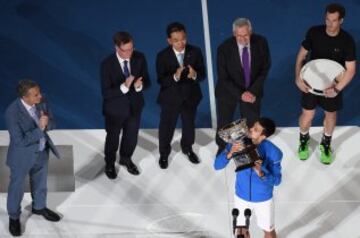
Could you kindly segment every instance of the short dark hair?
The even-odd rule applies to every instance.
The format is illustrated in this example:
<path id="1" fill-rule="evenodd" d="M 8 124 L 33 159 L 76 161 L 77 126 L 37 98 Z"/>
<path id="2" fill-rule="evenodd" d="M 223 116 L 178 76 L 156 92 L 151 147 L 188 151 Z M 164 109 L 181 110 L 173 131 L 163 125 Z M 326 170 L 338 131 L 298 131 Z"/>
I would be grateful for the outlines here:
<path id="1" fill-rule="evenodd" d="M 184 25 L 178 22 L 172 22 L 174 23 L 170 23 L 167 27 L 166 31 L 168 39 L 169 38 L 170 38 L 172 33 L 174 32 L 178 32 L 182 31 L 186 33 L 186 30 Z"/>
<path id="2" fill-rule="evenodd" d="M 339 19 L 341 19 L 345 17 L 345 8 L 340 4 L 336 3 L 332 3 L 332 4 L 327 5 L 326 9 L 325 14 L 328 13 L 333 13 L 338 12 L 339 14 Z"/>
<path id="3" fill-rule="evenodd" d="M 274 134 L 276 127 L 275 123 L 272 119 L 264 117 L 260 117 L 257 122 L 263 127 L 263 132 L 261 133 L 267 137 L 268 137 Z"/>
<path id="4" fill-rule="evenodd" d="M 24 79 L 19 81 L 16 89 L 19 97 L 21 98 L 27 95 L 30 89 L 33 88 L 38 87 L 39 89 L 39 84 L 36 82 L 29 79 Z"/>
<path id="5" fill-rule="evenodd" d="M 130 42 L 133 42 L 133 39 L 131 35 L 127 32 L 118 32 L 114 34 L 113 39 L 114 44 L 119 47 L 124 44 L 126 44 Z"/>

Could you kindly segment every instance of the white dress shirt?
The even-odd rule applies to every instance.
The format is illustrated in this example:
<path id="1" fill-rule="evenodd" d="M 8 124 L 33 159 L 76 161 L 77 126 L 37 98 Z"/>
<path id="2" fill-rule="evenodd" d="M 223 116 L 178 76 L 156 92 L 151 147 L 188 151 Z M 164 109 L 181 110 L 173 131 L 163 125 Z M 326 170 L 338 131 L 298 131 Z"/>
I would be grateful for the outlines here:
<path id="1" fill-rule="evenodd" d="M 251 64 L 251 50 L 250 43 L 247 45 L 243 45 L 238 43 L 237 46 L 238 44 L 238 49 L 240 57 L 241 65 L 242 63 L 242 58 L 243 48 L 246 47 L 248 48 L 249 60 L 250 66 Z"/>
<path id="2" fill-rule="evenodd" d="M 130 59 L 124 59 L 119 56 L 117 52 L 116 55 L 122 70 L 123 73 L 124 71 L 124 61 L 126 60 L 128 62 L 127 67 L 128 65 L 128 69 L 129 71 L 131 76 L 131 72 Z M 129 89 L 130 88 L 126 87 L 125 83 L 123 83 L 120 85 L 120 89 L 124 94 L 128 93 Z M 143 86 L 141 86 L 137 88 L 135 86 L 135 91 L 138 92 L 140 92 L 142 90 Z"/>
<path id="3" fill-rule="evenodd" d="M 181 64 L 181 62 L 179 62 L 179 55 L 182 54 L 183 54 L 183 60 L 184 61 L 185 52 L 185 48 L 181 51 L 180 52 L 173 48 L 173 50 L 175 54 L 177 59 L 180 66 L 184 66 L 183 65 L 183 61 Z M 175 74 L 174 73 L 173 77 L 176 82 L 177 82 L 181 79 L 180 78 L 176 78 Z"/>
<path id="4" fill-rule="evenodd" d="M 28 112 L 31 117 L 31 111 L 30 111 L 32 107 L 36 106 L 34 105 L 31 106 L 29 105 L 22 99 L 20 99 L 22 103 Z"/>
<path id="5" fill-rule="evenodd" d="M 180 52 L 176 50 L 173 47 L 174 54 L 175 52 L 176 58 L 177 58 L 180 66 L 183 66 L 183 62 L 182 61 L 182 65 L 181 62 L 179 62 L 179 54 L 183 54 L 183 61 L 185 60 L 185 47 L 184 50 L 180 51 Z M 180 79 L 181 78 L 176 78 L 175 74 L 174 73 L 173 78 L 177 83 Z M 197 76 L 196 73 L 195 76 L 191 79 L 196 80 Z"/>

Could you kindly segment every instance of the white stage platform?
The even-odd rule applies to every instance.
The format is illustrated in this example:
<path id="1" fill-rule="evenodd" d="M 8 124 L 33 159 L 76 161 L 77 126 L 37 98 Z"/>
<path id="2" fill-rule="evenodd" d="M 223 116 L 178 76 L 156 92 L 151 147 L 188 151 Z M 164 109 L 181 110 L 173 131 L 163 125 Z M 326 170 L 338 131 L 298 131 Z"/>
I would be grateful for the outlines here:
<path id="1" fill-rule="evenodd" d="M 21 218 L 24 233 L 22 237 L 100 238 L 117 237 L 132 238 L 139 237 L 166 238 L 199 237 L 230 238 L 232 225 L 231 216 L 234 188 L 234 168 L 233 164 L 223 171 L 214 171 L 213 164 L 216 147 L 214 140 L 214 129 L 198 129 L 197 133 L 195 151 L 203 161 L 198 165 L 192 165 L 180 151 L 180 133 L 176 132 L 168 170 L 161 170 L 158 165 L 158 149 L 157 130 L 141 130 L 138 146 L 133 157 L 141 172 L 140 176 L 132 176 L 121 166 L 117 180 L 111 181 L 103 174 L 103 147 L 105 135 L 104 130 L 60 130 L 52 132 L 52 137 L 57 145 L 73 145 L 74 152 L 76 192 L 48 193 L 48 206 L 56 210 L 64 216 L 59 223 L 51 223 L 38 216 L 31 215 L 31 199 L 29 194 L 25 195 L 23 202 L 23 212 Z M 295 158 L 298 139 L 298 128 L 282 128 L 270 139 L 284 151 L 282 184 L 276 188 L 275 196 L 276 208 L 276 227 L 279 237 L 294 238 L 344 237 L 349 238 L 360 237 L 360 129 L 356 127 L 338 127 L 335 132 L 333 142 L 336 160 L 329 166 L 320 164 L 318 146 L 321 135 L 321 128 L 312 128 L 312 138 L 311 147 L 313 152 L 309 160 L 304 162 Z M 10 237 L 8 230 L 8 217 L 6 211 L 6 193 L 1 193 L 0 198 L 0 237 Z M 252 237 L 262 237 L 262 233 L 256 226 L 255 218 L 251 222 Z M 0 131 L 0 145 L 8 145 L 8 135 L 6 131 Z M 6 158 L 0 158 L 3 165 Z"/>

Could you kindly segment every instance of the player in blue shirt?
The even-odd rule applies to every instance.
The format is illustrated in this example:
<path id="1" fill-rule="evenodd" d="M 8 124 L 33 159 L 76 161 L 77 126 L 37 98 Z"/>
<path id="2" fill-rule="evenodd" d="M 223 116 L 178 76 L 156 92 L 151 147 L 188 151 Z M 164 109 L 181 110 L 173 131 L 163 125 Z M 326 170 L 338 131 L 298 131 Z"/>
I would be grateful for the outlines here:
<path id="1" fill-rule="evenodd" d="M 283 154 L 279 148 L 267 139 L 270 136 L 275 132 L 276 127 L 274 121 L 268 118 L 260 118 L 249 131 L 249 137 L 253 144 L 257 145 L 257 149 L 262 159 L 257 161 L 254 167 L 242 170 L 236 173 L 234 204 L 241 214 L 238 218 L 237 223 L 238 226 L 245 226 L 244 209 L 249 208 L 256 214 L 258 226 L 265 232 L 265 238 L 272 238 L 276 237 L 274 221 L 274 211 L 273 188 L 281 183 L 281 162 Z M 217 170 L 225 168 L 231 159 L 234 153 L 243 150 L 243 144 L 227 144 L 225 150 L 218 155 L 215 160 L 214 167 Z M 248 234 L 246 228 L 242 234 Z"/>

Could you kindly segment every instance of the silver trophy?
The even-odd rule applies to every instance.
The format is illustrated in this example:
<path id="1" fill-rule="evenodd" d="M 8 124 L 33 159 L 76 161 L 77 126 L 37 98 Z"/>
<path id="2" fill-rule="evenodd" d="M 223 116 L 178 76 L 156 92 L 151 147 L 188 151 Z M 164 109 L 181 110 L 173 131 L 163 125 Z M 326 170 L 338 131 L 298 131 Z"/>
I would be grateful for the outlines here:
<path id="1" fill-rule="evenodd" d="M 250 138 L 248 138 L 248 128 L 246 124 L 246 119 L 240 119 L 226 125 L 218 130 L 218 135 L 224 142 L 228 143 L 233 144 L 237 143 L 241 145 L 241 150 L 235 153 L 233 153 L 232 158 L 235 162 L 236 168 L 235 172 L 248 168 L 253 167 L 255 162 L 262 159 L 261 158 L 257 150 L 257 146 L 253 144 Z"/>

